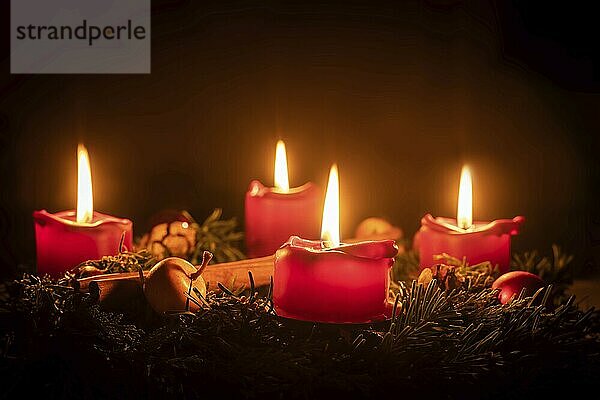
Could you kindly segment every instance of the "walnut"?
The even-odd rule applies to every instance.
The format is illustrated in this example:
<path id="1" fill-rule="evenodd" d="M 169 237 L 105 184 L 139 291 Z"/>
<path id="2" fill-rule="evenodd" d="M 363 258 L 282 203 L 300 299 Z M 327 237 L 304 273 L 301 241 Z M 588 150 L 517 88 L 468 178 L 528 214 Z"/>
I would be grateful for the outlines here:
<path id="1" fill-rule="evenodd" d="M 172 256 L 188 258 L 195 249 L 196 245 L 196 231 L 192 228 L 188 222 L 182 221 L 175 221 L 168 223 L 162 223 L 155 226 L 146 234 L 140 240 L 138 247 L 146 249 L 159 260 Z"/>

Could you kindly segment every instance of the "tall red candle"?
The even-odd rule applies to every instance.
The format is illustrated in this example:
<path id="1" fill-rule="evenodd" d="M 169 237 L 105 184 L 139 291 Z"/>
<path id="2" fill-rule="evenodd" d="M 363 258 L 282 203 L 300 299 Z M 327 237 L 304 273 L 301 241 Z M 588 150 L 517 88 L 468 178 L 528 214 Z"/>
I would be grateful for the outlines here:
<path id="1" fill-rule="evenodd" d="M 517 234 L 525 218 L 521 216 L 510 219 L 504 219 L 492 221 L 472 221 L 472 186 L 470 173 L 465 166 L 461 175 L 457 219 L 439 217 L 435 218 L 429 214 L 425 215 L 421 221 L 421 227 L 415 236 L 414 246 L 419 252 L 421 268 L 430 267 L 441 262 L 434 257 L 444 252 L 459 259 L 465 259 L 471 265 L 487 261 L 498 266 L 501 273 L 507 272 L 510 268 L 511 246 L 511 237 Z"/>
<path id="2" fill-rule="evenodd" d="M 306 240 L 293 235 L 276 253 L 275 258 L 273 289 L 273 300 L 275 309 L 278 315 L 301 320 L 332 323 L 364 323 L 385 319 L 390 309 L 388 300 L 389 280 L 389 271 L 399 250 L 393 240 L 369 241 L 350 244 L 341 244 L 339 240 L 339 202 L 337 170 L 334 165 L 330 176 L 323 214 L 322 241 Z"/>
<path id="3" fill-rule="evenodd" d="M 127 219 L 119 218 L 93 211 L 93 200 L 89 159 L 86 149 L 80 145 L 78 149 L 78 189 L 77 210 L 59 212 L 54 214 L 49 213 L 45 210 L 35 211 L 33 215 L 35 228 L 37 257 L 37 271 L 39 275 L 48 274 L 54 277 L 60 277 L 68 270 L 84 261 L 101 258 L 106 255 L 114 255 L 118 253 L 121 238 L 124 233 L 124 246 L 128 249 L 132 249 L 132 222 Z"/>
<path id="4" fill-rule="evenodd" d="M 289 187 L 286 155 L 284 143 L 280 140 L 277 145 L 275 168 L 275 187 L 266 187 L 260 182 L 256 180 L 251 182 L 245 199 L 245 222 L 247 253 L 250 258 L 272 255 L 291 235 L 299 235 L 315 239 L 319 234 L 319 227 L 321 199 L 318 188 L 313 183 L 309 182 L 299 187 L 293 188 Z"/>

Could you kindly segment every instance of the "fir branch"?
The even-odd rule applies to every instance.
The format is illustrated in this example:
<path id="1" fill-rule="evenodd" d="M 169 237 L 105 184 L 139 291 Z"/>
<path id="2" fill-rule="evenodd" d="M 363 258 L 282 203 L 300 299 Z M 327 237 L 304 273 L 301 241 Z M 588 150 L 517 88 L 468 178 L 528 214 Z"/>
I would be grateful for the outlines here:
<path id="1" fill-rule="evenodd" d="M 70 278 L 55 280 L 47 276 L 40 277 L 25 273 L 21 279 L 11 283 L 12 295 L 0 302 L 0 307 L 4 312 L 22 314 L 32 327 L 41 332 L 50 332 L 59 328 L 63 323 L 65 317 L 76 310 L 87 297 L 78 293 L 70 284 Z"/>
<path id="2" fill-rule="evenodd" d="M 235 218 L 225 220 L 221 219 L 222 215 L 222 209 L 215 209 L 202 223 L 198 223 L 187 210 L 180 212 L 180 216 L 184 221 L 178 220 L 166 223 L 158 224 L 136 242 L 136 248 L 148 250 L 158 260 L 173 256 L 182 257 L 194 264 L 198 264 L 204 251 L 210 251 L 214 256 L 214 262 L 229 262 L 246 258 L 240 248 L 240 243 L 243 238 L 243 232 L 237 231 L 237 222 Z"/>
<path id="3" fill-rule="evenodd" d="M 400 282 L 393 320 L 368 327 L 302 324 L 279 318 L 272 312 L 271 299 L 255 294 L 238 296 L 233 293 L 209 291 L 202 300 L 205 305 L 199 312 L 162 316 L 136 326 L 122 314 L 105 312 L 63 283 L 27 276 L 18 283 L 22 286 L 19 297 L 12 299 L 13 310 L 37 321 L 36 326 L 53 326 L 53 335 L 47 336 L 37 328 L 28 339 L 36 341 L 42 347 L 55 336 L 65 346 L 58 351 L 68 353 L 77 342 L 79 352 L 100 353 L 102 358 L 79 359 L 78 369 L 110 374 L 116 364 L 112 379 L 122 378 L 118 374 L 129 373 L 132 378 L 123 390 L 151 390 L 153 394 L 183 397 L 200 397 L 209 385 L 228 388 L 228 394 L 255 398 L 266 397 L 304 398 L 317 397 L 324 393 L 362 397 L 385 396 L 391 388 L 402 388 L 403 393 L 425 397 L 436 393 L 446 398 L 476 398 L 483 391 L 489 396 L 505 394 L 506 387 L 523 387 L 535 394 L 544 385 L 561 380 L 547 378 L 560 376 L 566 384 L 575 376 L 581 382 L 593 384 L 600 369 L 600 320 L 598 312 L 579 310 L 572 299 L 555 308 L 534 302 L 534 297 L 518 298 L 506 305 L 499 304 L 495 291 L 476 287 L 444 291 L 435 280 L 424 286 L 414 281 L 409 285 Z M 24 361 L 33 355 L 17 345 L 8 350 Z M 547 293 L 538 292 L 536 296 L 547 297 Z M 54 309 L 58 314 L 41 311 Z M 469 391 L 473 384 L 478 391 Z M 422 382 L 436 382 L 424 386 Z"/>
<path id="4" fill-rule="evenodd" d="M 552 284 L 554 289 L 552 295 L 557 298 L 564 300 L 566 296 L 565 292 L 572 283 L 574 273 L 573 269 L 574 267 L 572 263 L 574 256 L 566 253 L 557 245 L 553 243 L 552 248 L 552 256 L 543 256 L 536 250 L 525 252 L 521 254 L 514 254 L 511 264 L 511 270 L 523 270 L 540 276 L 546 284 Z"/>
<path id="5" fill-rule="evenodd" d="M 409 281 L 418 277 L 420 272 L 419 257 L 418 252 L 411 248 L 404 252 L 397 254 L 391 273 L 392 282 L 403 281 Z"/>
<path id="6" fill-rule="evenodd" d="M 214 256 L 215 262 L 228 262 L 240 260 L 246 258 L 238 246 L 244 236 L 243 232 L 236 231 L 237 225 L 237 221 L 234 217 L 227 220 L 221 220 L 222 213 L 222 209 L 217 208 L 206 218 L 202 224 L 198 224 L 189 214 L 187 214 L 192 222 L 191 227 L 196 230 L 196 246 L 191 255 L 190 260 L 193 264 L 198 264 L 204 251 L 210 251 Z"/>

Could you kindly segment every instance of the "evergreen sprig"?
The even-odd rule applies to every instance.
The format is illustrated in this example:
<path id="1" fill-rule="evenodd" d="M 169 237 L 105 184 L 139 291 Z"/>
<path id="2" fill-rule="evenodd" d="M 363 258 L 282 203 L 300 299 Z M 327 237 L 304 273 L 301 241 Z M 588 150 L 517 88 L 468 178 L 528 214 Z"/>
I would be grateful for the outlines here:
<path id="1" fill-rule="evenodd" d="M 237 230 L 237 221 L 234 217 L 226 220 L 221 219 L 222 215 L 222 209 L 217 208 L 204 220 L 202 224 L 198 224 L 189 213 L 187 215 L 192 222 L 190 225 L 196 232 L 196 246 L 191 254 L 190 261 L 194 264 L 198 264 L 201 260 L 204 251 L 210 251 L 214 256 L 215 262 L 228 262 L 240 260 L 245 258 L 245 256 L 239 247 L 241 241 L 244 237 L 244 233 Z"/>
<path id="2" fill-rule="evenodd" d="M 522 254 L 514 254 L 510 267 L 514 270 L 523 270 L 538 275 L 547 283 L 553 285 L 554 291 L 553 295 L 564 299 L 566 291 L 573 281 L 573 266 L 572 262 L 575 256 L 565 253 L 557 244 L 552 244 L 552 256 L 543 256 L 536 250 L 526 252 Z"/>
<path id="3" fill-rule="evenodd" d="M 537 397 L 567 388 L 571 394 L 592 387 L 600 370 L 600 320 L 597 311 L 579 309 L 572 298 L 555 307 L 548 302 L 551 287 L 541 290 L 532 297 L 519 296 L 507 305 L 499 304 L 496 291 L 475 286 L 444 291 L 434 280 L 425 286 L 414 281 L 409 285 L 399 283 L 393 317 L 390 321 L 365 326 L 314 324 L 288 320 L 275 316 L 270 287 L 266 296 L 259 294 L 249 275 L 250 293 L 209 292 L 200 299 L 198 293 L 191 293 L 203 306 L 200 311 L 165 315 L 152 314 L 132 316 L 104 311 L 83 294 L 73 291 L 65 280 L 55 281 L 27 276 L 19 282 L 21 295 L 11 300 L 11 309 L 27 318 L 35 317 L 38 326 L 48 326 L 48 330 L 29 330 L 26 336 L 11 336 L 39 344 L 36 348 L 48 346 L 70 362 L 59 365 L 70 376 L 86 376 L 87 384 L 99 385 L 88 390 L 119 390 L 120 397 L 135 396 L 203 397 L 211 390 L 240 398 L 320 398 L 334 395 L 356 397 L 388 396 L 395 390 L 406 396 L 430 397 L 436 395 L 446 398 Z M 33 375 L 41 362 L 39 353 L 31 353 L 17 341 L 9 344 L 0 361 L 9 366 L 12 359 L 30 367 L 18 372 L 30 380 L 54 389 L 56 397 L 64 397 L 65 382 L 53 380 L 56 371 L 43 369 L 43 374 Z M 68 393 L 82 396 L 81 387 L 73 383 Z M 91 380 L 91 375 L 104 377 L 98 381 Z M 0 334 L 9 334 L 14 325 Z"/>
<path id="4" fill-rule="evenodd" d="M 574 269 L 573 256 L 564 252 L 558 245 L 552 244 L 552 256 L 543 256 L 536 250 L 513 254 L 511 265 L 511 270 L 523 270 L 540 276 L 547 285 L 552 285 L 553 292 L 551 298 L 561 301 L 567 300 L 566 291 L 573 281 Z M 446 253 L 434 256 L 441 264 L 455 267 L 454 273 L 459 277 L 470 280 L 472 285 L 476 282 L 488 287 L 499 274 L 499 270 L 488 262 L 471 265 L 464 259 L 459 259 Z M 392 282 L 392 287 L 397 287 L 399 281 L 408 281 L 418 278 L 421 271 L 418 252 L 413 249 L 410 249 L 398 255 L 391 272 Z"/>
<path id="5" fill-rule="evenodd" d="M 237 231 L 237 222 L 236 218 L 222 219 L 222 209 L 217 208 L 201 223 L 197 222 L 188 211 L 178 212 L 178 220 L 162 223 L 152 228 L 150 232 L 139 239 L 136 244 L 137 249 L 146 249 L 158 260 L 173 256 L 182 257 L 194 264 L 198 264 L 201 260 L 204 251 L 209 251 L 214 255 L 213 262 L 230 262 L 246 258 L 241 250 L 241 242 L 244 236 L 243 232 Z"/>
<path id="6" fill-rule="evenodd" d="M 393 282 L 408 281 L 415 279 L 419 276 L 420 268 L 418 252 L 409 247 L 406 251 L 399 253 L 396 257 L 394 265 L 391 272 L 391 277 Z"/>

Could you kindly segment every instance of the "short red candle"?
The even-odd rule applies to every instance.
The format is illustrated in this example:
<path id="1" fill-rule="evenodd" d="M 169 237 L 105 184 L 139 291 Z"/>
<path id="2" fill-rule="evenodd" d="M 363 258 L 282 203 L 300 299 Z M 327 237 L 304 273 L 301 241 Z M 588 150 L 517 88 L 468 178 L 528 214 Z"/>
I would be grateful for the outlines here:
<path id="1" fill-rule="evenodd" d="M 421 220 L 421 227 L 416 236 L 414 246 L 418 248 L 421 268 L 430 267 L 441 262 L 434 259 L 435 255 L 446 253 L 459 259 L 465 257 L 470 265 L 486 261 L 498 266 L 501 273 L 509 272 L 511 251 L 510 250 L 511 236 L 518 234 L 520 226 L 526 220 L 521 215 L 511 219 L 504 219 L 491 222 L 475 222 L 469 230 L 458 228 L 456 219 L 438 217 L 438 219 L 427 213 Z"/>
<path id="2" fill-rule="evenodd" d="M 39 275 L 47 274 L 56 278 L 61 277 L 68 270 L 87 260 L 95 260 L 104 256 L 118 254 L 121 237 L 125 234 L 123 244 L 127 249 L 132 250 L 132 222 L 126 219 L 118 218 L 93 211 L 93 197 L 91 171 L 88 153 L 84 146 L 80 144 L 77 151 L 78 167 L 77 198 L 77 210 L 59 212 L 54 215 L 44 210 L 33 212 L 36 238 L 37 260 L 37 271 Z"/>
<path id="3" fill-rule="evenodd" d="M 333 248 L 324 247 L 323 242 L 306 240 L 293 236 L 276 252 L 275 261 L 273 289 L 273 302 L 278 315 L 289 318 L 310 321 L 333 323 L 363 323 L 385 319 L 389 311 L 388 297 L 389 283 L 389 271 L 394 262 L 398 249 L 394 241 L 390 240 L 346 244 Z"/>
<path id="4" fill-rule="evenodd" d="M 415 236 L 414 247 L 419 250 L 421 268 L 430 267 L 441 262 L 433 257 L 445 253 L 459 259 L 465 258 L 470 265 L 488 261 L 493 265 L 497 265 L 502 273 L 507 272 L 510 268 L 510 246 L 511 236 L 518 234 L 519 228 L 525 219 L 521 216 L 516 217 L 511 220 L 505 219 L 488 222 L 472 222 L 473 206 L 471 173 L 465 165 L 462 170 L 459 189 L 457 213 L 457 219 L 443 218 L 435 218 L 428 214 L 421 219 L 421 227 Z"/>
<path id="5" fill-rule="evenodd" d="M 319 238 L 321 203 L 321 196 L 317 186 L 310 182 L 295 188 L 289 188 L 286 156 L 283 142 L 279 141 L 277 148 L 275 175 L 275 181 L 276 187 L 266 187 L 260 182 L 256 180 L 251 182 L 245 199 L 245 222 L 247 253 L 250 258 L 272 255 L 291 235 L 299 235 L 304 237 Z"/>
<path id="6" fill-rule="evenodd" d="M 115 217 L 97 212 L 93 212 L 93 220 L 89 223 L 76 223 L 76 211 L 65 211 L 54 214 L 48 213 L 45 209 L 33 213 L 35 226 L 37 257 L 37 270 L 39 275 L 48 274 L 54 277 L 60 277 L 70 269 L 85 261 L 98 259 L 103 256 L 118 254 L 121 237 L 125 233 L 124 244 L 128 250 L 132 250 L 132 224 L 130 220 Z"/>
<path id="7" fill-rule="evenodd" d="M 322 241 L 305 240 L 293 235 L 276 253 L 273 282 L 273 301 L 277 315 L 300 320 L 333 323 L 365 323 L 385 319 L 390 310 L 388 301 L 389 279 L 389 271 L 398 252 L 398 248 L 393 240 L 367 241 L 350 244 L 341 244 L 339 238 L 339 182 L 337 166 L 331 168 L 323 210 L 323 219 L 321 235 Z"/>

